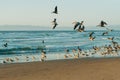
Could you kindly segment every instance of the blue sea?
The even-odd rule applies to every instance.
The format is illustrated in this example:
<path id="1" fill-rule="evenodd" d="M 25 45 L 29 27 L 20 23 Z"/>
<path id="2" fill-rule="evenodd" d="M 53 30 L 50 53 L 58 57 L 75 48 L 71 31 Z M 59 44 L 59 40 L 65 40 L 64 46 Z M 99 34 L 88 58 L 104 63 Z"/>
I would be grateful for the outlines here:
<path id="1" fill-rule="evenodd" d="M 40 61 L 41 50 L 44 50 L 46 53 L 47 59 L 45 60 L 53 60 L 60 59 L 64 59 L 65 50 L 68 49 L 70 50 L 70 54 L 72 54 L 72 50 L 75 49 L 77 49 L 78 45 L 83 51 L 89 52 L 93 47 L 94 46 L 101 46 L 110 45 L 112 44 L 111 40 L 108 40 L 108 38 L 110 38 L 114 36 L 114 41 L 120 43 L 120 31 L 118 30 L 109 31 L 108 34 L 103 36 L 102 33 L 106 31 L 104 30 L 88 30 L 84 32 L 79 32 L 72 30 L 65 30 L 67 31 L 59 30 L 60 31 L 55 30 L 52 30 L 48 31 L 0 31 L 0 63 L 4 63 L 3 62 L 6 58 L 10 58 L 15 61 L 12 62 L 14 63 L 25 62 Z M 93 41 L 89 40 L 89 36 L 90 32 L 94 32 L 93 36 L 97 37 Z M 104 57 L 96 53 L 96 55 L 92 55 L 88 57 Z M 6 43 L 8 44 L 6 48 L 4 45 Z M 112 57 L 114 56 L 110 55 L 108 56 Z M 18 58 L 18 60 L 15 60 L 15 58 Z M 34 61 L 33 59 L 34 57 Z"/>

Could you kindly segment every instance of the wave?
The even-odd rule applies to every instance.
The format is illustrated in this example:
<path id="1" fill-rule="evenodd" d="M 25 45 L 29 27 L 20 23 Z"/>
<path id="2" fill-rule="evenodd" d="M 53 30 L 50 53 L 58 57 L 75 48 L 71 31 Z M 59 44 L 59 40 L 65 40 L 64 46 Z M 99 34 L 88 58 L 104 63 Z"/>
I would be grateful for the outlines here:
<path id="1" fill-rule="evenodd" d="M 111 37 L 115 36 L 115 39 L 113 40 L 120 42 L 120 34 L 119 34 L 120 32 L 118 31 L 109 32 L 109 34 L 104 36 L 102 36 L 102 33 L 105 31 L 94 31 L 96 33 L 92 35 L 97 37 L 96 38 L 94 41 L 90 41 L 89 38 L 89 33 L 93 31 L 89 31 L 88 31 L 80 33 L 81 32 L 71 31 L 36 31 L 38 32 L 32 31 L 28 32 L 22 31 L 24 32 L 12 32 L 12 34 L 9 32 L 1 32 L 2 35 L 1 36 L 0 45 L 3 45 L 6 41 L 8 43 L 8 47 L 7 49 L 3 49 L 3 48 L 4 47 L 0 46 L 0 54 L 11 54 L 28 53 L 35 53 L 35 51 L 39 51 L 38 52 L 43 49 L 49 52 L 64 51 L 65 48 L 70 49 L 77 48 L 75 47 L 79 46 L 84 49 L 88 48 L 92 48 L 92 46 L 97 45 L 99 46 L 100 45 L 110 44 L 110 41 L 106 39 L 109 37 Z M 40 45 L 43 45 L 42 41 L 44 40 L 45 47 L 44 45 L 44 47 Z M 2 34 L 3 33 L 5 34 Z"/>
<path id="2" fill-rule="evenodd" d="M 3 55 L 14 54 L 27 53 L 31 53 L 35 51 L 39 51 L 40 52 L 42 50 L 46 50 L 45 46 L 39 46 L 36 48 L 28 47 L 18 48 L 4 49 L 0 49 L 0 55 Z"/>

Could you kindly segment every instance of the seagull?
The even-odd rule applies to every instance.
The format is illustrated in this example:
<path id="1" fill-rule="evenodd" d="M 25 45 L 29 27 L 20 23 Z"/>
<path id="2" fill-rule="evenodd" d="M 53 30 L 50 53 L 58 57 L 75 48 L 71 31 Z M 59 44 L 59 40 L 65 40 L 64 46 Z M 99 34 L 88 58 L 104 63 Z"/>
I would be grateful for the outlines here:
<path id="1" fill-rule="evenodd" d="M 74 31 L 79 25 L 79 29 L 81 29 L 81 25 L 82 26 L 84 21 L 82 21 L 80 22 L 82 23 L 78 22 L 74 21 L 76 22 L 71 23 L 76 25 L 74 25 Z"/>
<path id="2" fill-rule="evenodd" d="M 53 12 L 52 13 L 58 14 L 57 6 L 55 6 L 55 8 Z"/>
<path id="3" fill-rule="evenodd" d="M 98 26 L 104 27 L 106 27 L 104 26 L 108 24 L 102 20 Z"/>
<path id="4" fill-rule="evenodd" d="M 56 19 L 55 17 L 53 22 L 52 20 L 53 25 L 53 29 L 56 29 L 54 28 L 58 25 L 56 21 Z"/>

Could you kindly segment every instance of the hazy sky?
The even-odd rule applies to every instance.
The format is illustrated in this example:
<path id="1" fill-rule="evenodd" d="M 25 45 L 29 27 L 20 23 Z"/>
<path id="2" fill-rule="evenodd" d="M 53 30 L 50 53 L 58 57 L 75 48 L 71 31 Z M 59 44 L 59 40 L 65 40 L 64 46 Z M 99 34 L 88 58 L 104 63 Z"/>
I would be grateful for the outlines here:
<path id="1" fill-rule="evenodd" d="M 102 20 L 106 21 L 109 25 L 119 25 L 120 23 L 120 0 L 0 0 L 0 25 L 31 25 L 42 26 L 46 26 L 51 27 L 51 21 L 55 18 L 57 18 L 57 21 L 59 25 L 58 27 L 65 26 L 69 27 L 73 26 L 72 22 L 75 21 L 79 21 L 83 20 L 86 22 L 84 23 L 86 26 L 97 25 Z M 58 6 L 58 15 L 53 14 L 51 13 L 56 5 Z"/>

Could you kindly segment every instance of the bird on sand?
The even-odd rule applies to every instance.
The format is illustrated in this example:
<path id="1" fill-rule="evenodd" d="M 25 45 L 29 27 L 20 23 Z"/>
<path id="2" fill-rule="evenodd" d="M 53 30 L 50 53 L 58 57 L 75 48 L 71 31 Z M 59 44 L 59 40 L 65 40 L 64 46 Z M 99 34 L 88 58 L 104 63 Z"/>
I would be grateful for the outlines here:
<path id="1" fill-rule="evenodd" d="M 53 22 L 52 20 L 53 26 L 52 30 L 53 29 L 55 29 L 58 24 L 57 25 L 56 19 L 55 17 Z"/>
<path id="2" fill-rule="evenodd" d="M 56 5 L 55 8 L 53 12 L 52 13 L 58 14 L 58 10 Z"/>
<path id="3" fill-rule="evenodd" d="M 104 26 L 108 24 L 102 20 L 99 25 L 96 26 L 104 27 L 106 27 Z"/>

